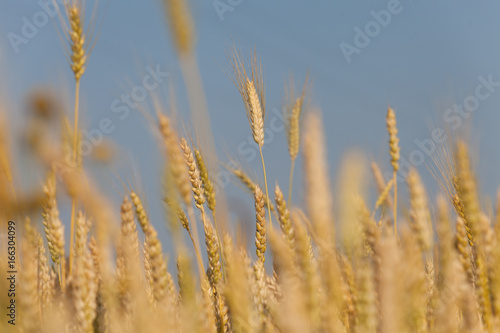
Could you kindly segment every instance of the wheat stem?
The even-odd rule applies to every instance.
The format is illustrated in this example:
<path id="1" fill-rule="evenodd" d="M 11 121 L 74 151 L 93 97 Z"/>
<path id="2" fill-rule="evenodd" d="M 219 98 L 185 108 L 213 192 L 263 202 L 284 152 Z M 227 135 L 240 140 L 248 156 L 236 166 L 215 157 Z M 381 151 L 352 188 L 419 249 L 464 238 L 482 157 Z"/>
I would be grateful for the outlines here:
<path id="1" fill-rule="evenodd" d="M 75 167 L 77 166 L 78 156 L 77 148 L 78 138 L 78 129 L 79 107 L 79 97 L 80 83 L 80 79 L 76 79 L 75 84 L 75 94 L 74 117 L 73 142 L 73 148 L 72 159 Z M 69 265 L 69 273 L 71 276 L 73 265 L 73 254 L 74 234 L 74 230 L 76 207 L 77 201 L 75 195 L 72 199 L 71 217 L 70 234 L 70 242 Z"/>
<path id="2" fill-rule="evenodd" d="M 268 187 L 267 181 L 266 170 L 263 156 L 262 152 L 262 148 L 263 147 L 259 146 L 259 150 L 261 158 L 263 168 L 264 178 L 265 187 L 266 193 L 266 197 L 269 198 Z M 271 212 L 270 203 L 268 199 L 267 203 L 267 207 L 269 218 L 270 230 L 272 230 L 272 223 Z"/>
<path id="3" fill-rule="evenodd" d="M 76 198 L 72 198 L 71 215 L 70 235 L 70 244 L 69 263 L 69 272 L 71 275 L 73 264 L 73 250 L 74 236 L 73 238 L 74 232 L 75 217 L 76 205 Z"/>
<path id="4" fill-rule="evenodd" d="M 396 237 L 397 235 L 397 171 L 394 171 L 393 173 L 394 191 L 394 203 L 393 207 L 394 223 L 394 232 Z"/>
<path id="5" fill-rule="evenodd" d="M 255 193 L 255 189 L 256 183 L 246 174 L 240 169 L 235 169 L 231 171 L 233 172 L 233 173 L 239 180 L 252 194 L 253 196 Z M 274 206 L 271 202 L 269 197 L 265 195 L 264 199 L 267 205 L 267 203 L 269 203 L 271 210 L 271 211 L 277 220 L 279 220 L 279 217 L 276 211 Z"/>
<path id="6" fill-rule="evenodd" d="M 289 179 L 289 184 L 288 199 L 288 203 L 291 207 L 292 190 L 293 184 L 293 178 L 295 163 L 295 159 L 292 159 L 291 163 Z"/>
<path id="7" fill-rule="evenodd" d="M 192 206 L 188 206 L 188 211 L 189 219 L 193 222 L 191 223 L 192 237 L 190 232 L 190 236 L 191 240 L 192 240 L 196 255 L 199 273 L 200 275 L 200 283 L 203 281 L 204 277 L 205 271 L 202 258 L 200 252 L 200 246 L 197 225 L 194 210 Z"/>

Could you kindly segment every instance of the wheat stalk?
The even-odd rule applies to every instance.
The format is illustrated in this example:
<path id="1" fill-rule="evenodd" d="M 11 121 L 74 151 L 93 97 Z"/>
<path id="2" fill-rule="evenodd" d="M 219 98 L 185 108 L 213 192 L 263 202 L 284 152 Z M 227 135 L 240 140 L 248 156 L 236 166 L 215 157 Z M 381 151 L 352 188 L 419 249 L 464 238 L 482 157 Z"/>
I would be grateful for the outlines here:
<path id="1" fill-rule="evenodd" d="M 392 178 L 385 186 L 381 191 L 377 200 L 375 204 L 375 207 L 372 215 L 372 219 L 374 215 L 376 210 L 385 202 L 387 202 L 388 198 L 389 198 L 389 194 L 391 190 L 394 185 L 394 178 Z"/>
<path id="2" fill-rule="evenodd" d="M 392 108 L 389 107 L 388 109 L 386 118 L 387 130 L 389 134 L 389 150 L 391 158 L 391 164 L 393 168 L 394 190 L 394 201 L 393 210 L 394 226 L 395 236 L 397 236 L 397 173 L 399 169 L 400 150 L 399 145 L 398 130 L 396 124 L 396 120 L 395 113 Z"/>
<path id="3" fill-rule="evenodd" d="M 378 191 L 380 196 L 382 196 L 382 194 L 386 188 L 387 184 L 381 171 L 380 168 L 377 163 L 373 162 L 371 164 L 371 169 L 374 175 L 374 176 L 377 186 Z M 384 201 L 388 208 L 392 207 L 392 200 L 390 196 L 385 196 L 385 200 Z"/>
<path id="4" fill-rule="evenodd" d="M 79 162 L 78 141 L 79 104 L 80 84 L 80 80 L 86 69 L 87 55 L 87 48 L 88 44 L 84 30 L 83 14 L 82 3 L 78 0 L 73 1 L 68 1 L 64 3 L 65 10 L 68 22 L 68 26 L 66 26 L 65 34 L 70 44 L 70 66 L 75 78 L 74 122 L 73 131 L 73 150 L 72 159 L 73 167 L 77 167 Z M 77 206 L 77 197 L 72 197 L 71 220 L 70 241 L 69 268 L 70 274 L 73 266 L 73 252 L 74 230 L 75 215 Z"/>
<path id="5" fill-rule="evenodd" d="M 245 66 L 239 54 L 235 49 L 230 59 L 233 73 L 233 82 L 239 91 L 245 106 L 247 115 L 254 140 L 258 145 L 263 169 L 266 196 L 269 197 L 266 171 L 262 148 L 264 144 L 264 131 L 265 109 L 265 99 L 264 86 L 262 74 L 262 69 L 255 53 L 251 56 L 251 78 L 247 74 Z M 268 201 L 267 206 L 270 224 L 270 228 L 272 229 L 271 209 Z"/>

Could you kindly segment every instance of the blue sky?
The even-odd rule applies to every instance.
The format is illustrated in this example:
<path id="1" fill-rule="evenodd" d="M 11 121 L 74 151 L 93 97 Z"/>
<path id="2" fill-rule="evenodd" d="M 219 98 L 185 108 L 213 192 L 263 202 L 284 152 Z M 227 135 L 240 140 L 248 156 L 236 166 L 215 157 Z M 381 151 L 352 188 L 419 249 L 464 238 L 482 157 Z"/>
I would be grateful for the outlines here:
<path id="1" fill-rule="evenodd" d="M 469 132 L 476 156 L 480 158 L 477 168 L 483 192 L 493 197 L 500 182 L 498 144 L 500 140 L 499 124 L 500 88 L 494 84 L 500 81 L 500 4 L 496 1 L 368 1 L 289 1 L 209 0 L 190 2 L 197 31 L 196 53 L 206 92 L 212 124 L 221 162 L 227 163 L 229 156 L 241 160 L 257 175 L 261 175 L 259 158 L 244 160 L 252 154 L 238 154 L 251 146 L 245 144 L 250 134 L 242 100 L 223 70 L 227 65 L 226 52 L 233 39 L 246 53 L 256 48 L 261 59 L 265 74 L 268 115 L 273 118 L 273 109 L 281 110 L 284 83 L 291 73 L 299 85 L 309 71 L 312 81 L 311 104 L 322 109 L 333 180 L 343 154 L 355 146 L 389 170 L 385 114 L 389 103 L 396 111 L 403 158 L 416 160 L 424 154 L 417 143 L 432 139 L 432 130 L 462 122 L 457 130 Z M 188 120 L 189 114 L 182 78 L 159 0 L 133 1 L 101 0 L 99 35 L 82 80 L 82 126 L 88 130 L 96 129 L 103 118 L 111 119 L 115 130 L 104 136 L 120 147 L 117 160 L 110 171 L 96 171 L 95 175 L 109 195 L 119 203 L 120 179 L 135 179 L 146 198 L 153 219 L 161 222 L 163 214 L 160 198 L 161 155 L 147 120 L 138 110 L 132 110 L 124 120 L 113 110 L 113 103 L 142 83 L 149 67 L 170 73 L 152 93 L 166 97 L 172 85 L 175 90 L 180 113 Z M 73 97 L 73 80 L 57 30 L 58 20 L 50 20 L 15 50 L 8 36 L 23 36 L 24 18 L 33 24 L 35 15 L 43 23 L 39 1 L 3 0 L 0 4 L 0 94 L 10 106 L 8 111 L 14 133 L 23 126 L 23 103 L 27 92 L 39 85 L 52 85 L 70 102 Z M 284 132 L 276 130 L 264 150 L 271 185 L 277 182 L 287 189 L 289 163 Z M 230 205 L 247 218 L 251 218 L 252 206 L 247 195 L 231 184 L 227 189 Z M 425 165 L 432 162 L 427 156 L 419 168 L 431 191 L 435 193 L 436 186 Z M 294 202 L 300 202 L 301 164 L 299 159 L 295 182 Z M 340 47 L 347 44 L 358 51 L 347 58 Z M 460 107 L 467 104 L 472 111 L 453 112 L 453 105 Z M 140 179 L 134 176 L 127 165 L 134 165 L 140 173 Z M 478 99 L 476 91 L 488 97 Z"/>

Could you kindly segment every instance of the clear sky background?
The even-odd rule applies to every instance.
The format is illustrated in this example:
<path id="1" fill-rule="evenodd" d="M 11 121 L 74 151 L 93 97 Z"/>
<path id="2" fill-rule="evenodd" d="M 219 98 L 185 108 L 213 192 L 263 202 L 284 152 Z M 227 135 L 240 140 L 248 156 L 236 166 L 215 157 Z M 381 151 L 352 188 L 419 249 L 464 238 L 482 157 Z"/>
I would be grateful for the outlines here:
<path id="1" fill-rule="evenodd" d="M 251 153 L 237 153 L 249 148 L 250 131 L 242 101 L 236 89 L 222 69 L 227 67 L 226 52 L 233 39 L 247 54 L 255 48 L 260 56 L 265 74 L 268 120 L 273 117 L 273 109 L 281 110 L 285 82 L 291 73 L 300 85 L 309 71 L 312 80 L 311 104 L 322 109 L 333 181 L 343 153 L 354 147 L 361 148 L 370 159 L 378 161 L 385 170 L 389 170 L 385 115 L 389 103 L 396 111 L 403 158 L 415 160 L 423 154 L 416 141 L 430 139 L 435 128 L 456 125 L 458 113 L 452 113 L 452 106 L 472 102 L 478 88 L 483 95 L 489 92 L 467 115 L 473 115 L 457 129 L 469 131 L 475 154 L 481 161 L 476 165 L 482 192 L 494 198 L 500 179 L 499 128 L 500 86 L 481 87 L 481 78 L 500 83 L 500 3 L 494 0 L 476 1 L 455 0 L 431 1 L 309 1 L 191 0 L 197 34 L 196 53 L 205 87 L 212 124 L 221 161 L 226 163 L 230 157 L 240 160 L 257 176 L 261 176 L 260 159 L 245 160 Z M 113 102 L 142 82 L 149 66 L 169 73 L 169 77 L 152 93 L 166 97 L 172 84 L 175 89 L 180 112 L 187 121 L 189 113 L 182 78 L 159 0 L 106 0 L 99 5 L 99 35 L 82 80 L 82 128 L 95 129 L 103 118 L 111 119 L 116 129 L 105 137 L 120 147 L 115 163 L 106 171 L 98 171 L 95 175 L 104 189 L 118 205 L 122 189 L 119 179 L 134 180 L 145 195 L 152 218 L 160 225 L 163 218 L 161 195 L 161 155 L 147 120 L 135 109 L 123 121 L 113 110 Z M 16 50 L 9 39 L 12 33 L 22 37 L 23 17 L 33 24 L 33 16 L 42 11 L 38 1 L 18 0 L 0 0 L 0 84 L 14 134 L 23 127 L 26 92 L 40 85 L 51 85 L 69 102 L 73 99 L 73 78 L 57 31 L 58 21 L 53 18 Z M 276 131 L 266 145 L 264 152 L 270 185 L 278 181 L 286 193 L 288 181 L 289 160 L 284 132 Z M 230 206 L 244 217 L 251 219 L 253 208 L 248 196 L 233 184 L 226 188 Z M 436 186 L 425 165 L 433 162 L 427 157 L 418 168 L 432 192 L 436 193 Z M 296 171 L 294 201 L 300 203 L 301 160 Z M 389 20 L 385 15 L 383 24 L 373 23 L 380 10 L 393 11 Z M 357 51 L 347 58 L 342 49 L 348 44 Z M 137 167 L 140 177 L 132 174 L 129 165 Z M 369 32 L 364 41 L 357 31 Z M 442 119 L 445 114 L 454 119 L 447 122 Z M 215 9 L 222 4 L 227 11 Z"/>

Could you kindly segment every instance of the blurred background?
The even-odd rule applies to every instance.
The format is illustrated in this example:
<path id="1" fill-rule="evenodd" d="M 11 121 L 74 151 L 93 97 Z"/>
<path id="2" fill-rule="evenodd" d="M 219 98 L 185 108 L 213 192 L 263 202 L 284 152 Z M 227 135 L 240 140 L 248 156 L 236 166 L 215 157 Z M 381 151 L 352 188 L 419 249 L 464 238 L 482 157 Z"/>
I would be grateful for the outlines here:
<path id="1" fill-rule="evenodd" d="M 395 109 L 398 123 L 403 169 L 405 162 L 416 166 L 426 181 L 432 200 L 439 189 L 426 166 L 431 164 L 433 134 L 452 129 L 466 134 L 472 144 L 482 193 L 494 199 L 499 184 L 500 102 L 500 3 L 492 0 L 473 2 L 463 0 L 432 2 L 410 1 L 310 1 L 190 0 L 196 28 L 196 54 L 204 85 L 221 168 L 232 159 L 238 161 L 257 179 L 262 179 L 261 163 L 252 139 L 243 103 L 235 87 L 224 71 L 228 69 L 227 52 L 234 42 L 247 55 L 255 48 L 262 61 L 266 87 L 267 128 L 264 150 L 270 188 L 278 181 L 286 194 L 288 187 L 289 158 L 280 115 L 284 98 L 284 84 L 292 73 L 298 90 L 309 72 L 310 79 L 310 106 L 321 108 L 327 140 L 332 182 L 335 187 L 337 166 L 348 149 L 358 148 L 366 153 L 368 160 L 377 161 L 385 171 L 390 171 L 385 118 L 388 105 Z M 176 53 L 172 46 L 161 0 L 135 1 L 101 0 L 97 8 L 96 41 L 81 82 L 81 128 L 96 134 L 103 119 L 110 119 L 113 129 L 102 135 L 104 141 L 114 142 L 115 154 L 111 163 L 103 168 L 89 161 L 88 165 L 103 191 L 118 205 L 124 193 L 124 185 L 134 184 L 144 196 L 153 221 L 159 227 L 164 219 L 161 193 L 162 155 L 146 114 L 153 115 L 152 98 L 141 95 L 145 76 L 155 77 L 156 86 L 147 94 L 157 96 L 168 106 L 170 89 L 174 90 L 180 115 L 189 125 L 189 109 Z M 67 103 L 66 113 L 72 120 L 74 80 L 70 70 L 57 16 L 48 17 L 46 4 L 53 0 L 2 0 L 0 4 L 0 94 L 15 144 L 25 128 L 27 93 L 41 86 L 50 87 Z M 251 197 L 237 186 L 234 177 L 225 188 L 230 210 L 253 229 L 253 207 Z M 41 184 L 44 174 L 37 174 L 21 147 L 13 146 L 17 156 L 18 182 L 27 188 Z M 295 176 L 294 203 L 301 203 L 301 160 L 299 156 Z M 94 2 L 89 0 L 86 5 L 88 22 Z M 226 174 L 220 174 L 221 182 L 227 184 Z M 158 228 L 165 238 L 165 228 Z"/>

